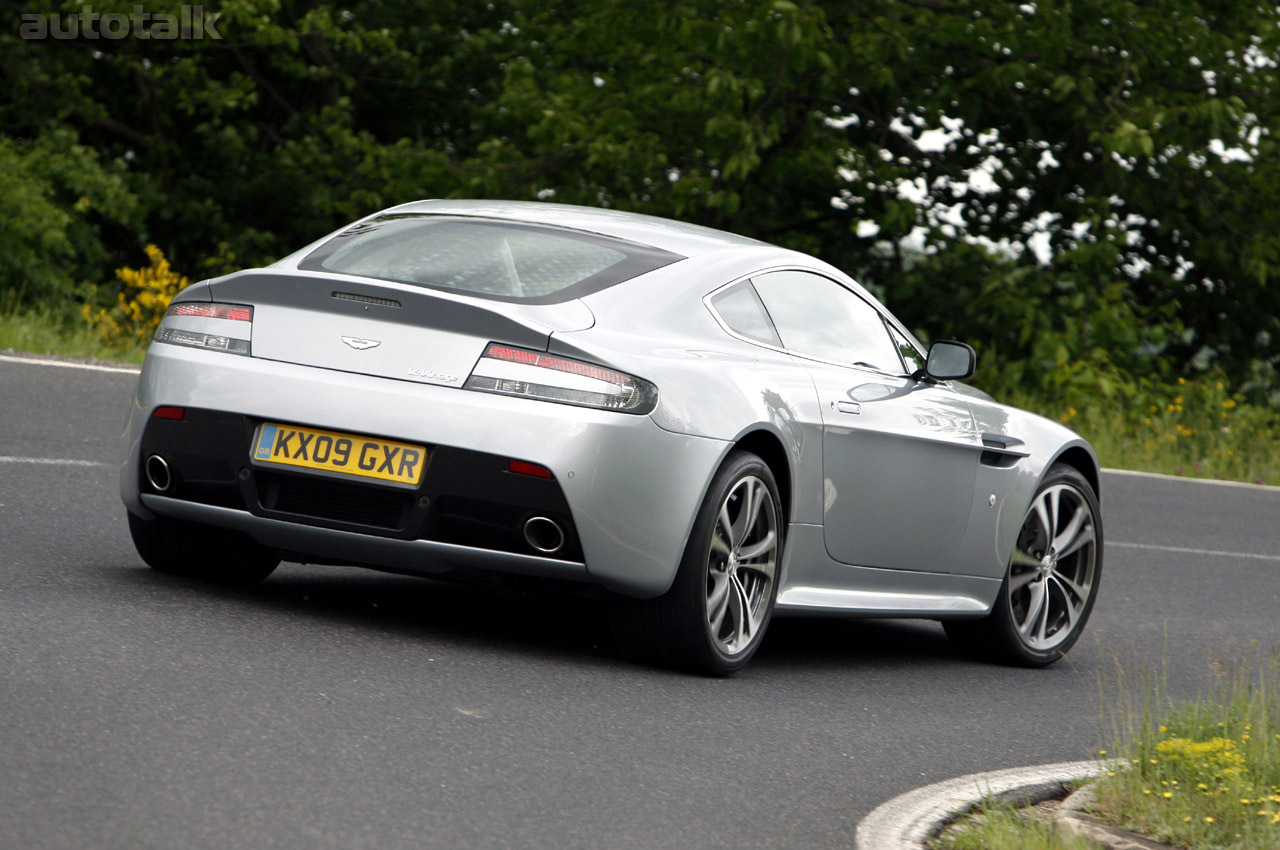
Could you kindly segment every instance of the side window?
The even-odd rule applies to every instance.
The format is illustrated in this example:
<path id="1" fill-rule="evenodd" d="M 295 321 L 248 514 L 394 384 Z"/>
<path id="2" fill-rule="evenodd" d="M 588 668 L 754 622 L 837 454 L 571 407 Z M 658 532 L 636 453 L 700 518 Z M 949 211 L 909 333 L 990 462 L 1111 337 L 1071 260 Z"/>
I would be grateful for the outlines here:
<path id="1" fill-rule="evenodd" d="M 712 306 L 725 324 L 735 332 L 751 339 L 781 347 L 781 342 L 759 298 L 748 282 L 744 282 L 714 296 L 711 300 Z"/>
<path id="2" fill-rule="evenodd" d="M 911 374 L 924 368 L 925 363 L 917 347 L 892 325 L 888 325 L 891 334 L 906 367 L 907 374 Z"/>
<path id="3" fill-rule="evenodd" d="M 902 369 L 897 346 L 890 337 L 878 311 L 863 299 L 834 281 L 813 273 L 785 271 L 763 274 L 754 279 L 754 284 L 786 348 L 792 351 L 839 363 L 869 367 L 891 374 L 900 374 Z"/>

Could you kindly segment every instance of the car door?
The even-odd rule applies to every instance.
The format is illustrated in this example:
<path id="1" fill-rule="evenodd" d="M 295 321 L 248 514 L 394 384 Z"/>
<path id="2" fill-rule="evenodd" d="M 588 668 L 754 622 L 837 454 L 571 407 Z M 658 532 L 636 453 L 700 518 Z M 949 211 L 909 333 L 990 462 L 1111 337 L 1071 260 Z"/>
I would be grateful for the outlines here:
<path id="1" fill-rule="evenodd" d="M 805 271 L 778 271 L 756 276 L 752 283 L 769 313 L 784 347 L 806 364 L 818 394 L 822 420 L 824 535 L 828 555 L 840 563 L 862 566 L 944 572 L 960 568 L 954 561 L 967 527 L 982 446 L 966 399 L 946 386 L 910 379 L 899 347 L 918 358 L 913 346 L 885 320 L 876 306 L 831 278 Z"/>

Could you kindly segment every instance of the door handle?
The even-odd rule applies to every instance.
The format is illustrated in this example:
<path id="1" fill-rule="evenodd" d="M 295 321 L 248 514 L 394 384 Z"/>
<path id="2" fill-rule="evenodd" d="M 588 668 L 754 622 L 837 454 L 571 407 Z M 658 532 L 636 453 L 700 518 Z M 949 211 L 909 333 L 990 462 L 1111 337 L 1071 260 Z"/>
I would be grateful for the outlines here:
<path id="1" fill-rule="evenodd" d="M 835 406 L 839 412 L 851 414 L 860 414 L 861 410 L 860 404 L 855 402 L 843 401 L 835 402 Z"/>

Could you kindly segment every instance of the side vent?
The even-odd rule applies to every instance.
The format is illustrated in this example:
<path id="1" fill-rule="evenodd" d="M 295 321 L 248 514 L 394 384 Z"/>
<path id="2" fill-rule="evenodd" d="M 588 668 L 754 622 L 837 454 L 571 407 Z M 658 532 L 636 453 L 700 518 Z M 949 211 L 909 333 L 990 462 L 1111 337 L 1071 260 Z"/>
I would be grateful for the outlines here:
<path id="1" fill-rule="evenodd" d="M 1005 435 L 981 434 L 981 438 L 984 449 L 980 456 L 980 464 L 1000 468 L 1010 468 L 1023 458 L 1030 454 L 1026 451 L 1015 448 L 1023 445 L 1023 440 Z"/>

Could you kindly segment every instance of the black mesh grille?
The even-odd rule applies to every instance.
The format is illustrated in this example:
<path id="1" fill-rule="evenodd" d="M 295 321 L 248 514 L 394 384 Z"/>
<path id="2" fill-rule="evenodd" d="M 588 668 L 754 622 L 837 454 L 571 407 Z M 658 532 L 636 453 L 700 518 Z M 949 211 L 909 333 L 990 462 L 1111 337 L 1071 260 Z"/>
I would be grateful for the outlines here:
<path id="1" fill-rule="evenodd" d="M 282 475 L 259 474 L 259 490 L 263 507 L 275 511 L 387 529 L 401 529 L 414 500 L 412 494 L 372 488 L 328 479 Z"/>

